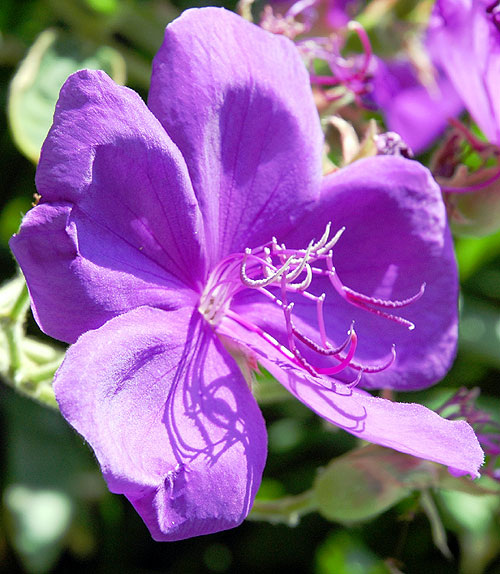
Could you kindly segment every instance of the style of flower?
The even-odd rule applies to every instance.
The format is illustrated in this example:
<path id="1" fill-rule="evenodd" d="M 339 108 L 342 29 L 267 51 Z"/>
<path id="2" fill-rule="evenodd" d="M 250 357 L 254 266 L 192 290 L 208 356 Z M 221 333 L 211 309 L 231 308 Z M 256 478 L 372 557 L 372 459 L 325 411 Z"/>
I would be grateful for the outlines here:
<path id="1" fill-rule="evenodd" d="M 36 181 L 41 200 L 26 216 L 11 245 L 27 279 L 34 315 L 45 333 L 72 344 L 53 384 L 62 414 L 93 448 L 111 492 L 125 494 L 157 540 L 176 540 L 237 526 L 249 512 L 261 479 L 266 456 L 266 433 L 263 418 L 237 361 L 246 373 L 260 364 L 305 404 L 332 423 L 361 438 L 448 465 L 454 473 L 476 475 L 484 457 L 472 430 L 464 421 L 450 422 L 417 404 L 399 404 L 369 395 L 358 387 L 405 389 L 425 388 L 444 375 L 454 356 L 457 332 L 457 275 L 440 192 L 425 167 L 397 156 L 365 159 L 322 179 L 321 168 L 323 138 L 306 71 L 292 42 L 272 35 L 222 9 L 210 8 L 188 11 L 167 27 L 163 44 L 154 61 L 148 108 L 134 91 L 115 85 L 103 72 L 80 71 L 70 77 L 62 89 L 51 128 L 42 150 Z"/>

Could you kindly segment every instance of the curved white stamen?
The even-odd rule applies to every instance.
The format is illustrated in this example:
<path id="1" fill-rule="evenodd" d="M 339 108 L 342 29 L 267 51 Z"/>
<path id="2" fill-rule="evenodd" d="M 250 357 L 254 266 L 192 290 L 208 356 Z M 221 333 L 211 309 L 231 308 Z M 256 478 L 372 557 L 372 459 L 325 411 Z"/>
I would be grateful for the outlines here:
<path id="1" fill-rule="evenodd" d="M 287 289 L 294 291 L 302 291 L 308 288 L 312 281 L 312 273 L 310 265 L 306 264 L 305 268 L 306 272 L 306 276 L 301 283 L 291 283 L 287 285 Z"/>
<path id="2" fill-rule="evenodd" d="M 308 262 L 312 249 L 312 241 L 308 247 L 304 255 L 301 259 L 297 259 L 292 263 L 299 263 L 297 267 L 292 271 L 286 275 L 286 281 L 289 283 L 293 282 L 301 274 Z"/>
<path id="3" fill-rule="evenodd" d="M 330 252 L 337 243 L 344 232 L 346 228 L 342 226 L 337 232 L 331 240 L 319 250 L 318 250 L 317 254 L 318 256 L 323 255 L 326 253 Z"/>
<path id="4" fill-rule="evenodd" d="M 248 255 L 251 255 L 251 250 L 247 248 L 245 251 L 240 269 L 240 277 L 242 282 L 248 287 L 254 288 L 265 287 L 274 282 L 281 277 L 290 266 L 295 258 L 293 255 L 288 258 L 282 266 L 272 275 L 263 279 L 253 279 L 249 277 L 246 272 L 247 261 Z"/>
<path id="5" fill-rule="evenodd" d="M 331 222 L 329 222 L 326 226 L 324 234 L 322 236 L 318 242 L 313 244 L 313 251 L 315 251 L 323 247 L 328 239 L 330 232 L 331 226 Z"/>
<path id="6" fill-rule="evenodd" d="M 251 330 L 282 351 L 298 366 L 320 380 L 320 375 L 334 376 L 348 367 L 360 372 L 357 377 L 348 387 L 357 386 L 363 373 L 375 373 L 388 369 L 394 362 L 396 357 L 395 346 L 392 347 L 390 357 L 379 364 L 366 365 L 354 361 L 358 338 L 352 324 L 345 342 L 335 348 L 328 338 L 324 313 L 326 294 L 315 295 L 313 289 L 309 290 L 315 276 L 326 277 L 334 289 L 345 301 L 361 309 L 413 329 L 414 324 L 400 316 L 391 314 L 385 310 L 405 307 L 417 301 L 425 292 L 425 282 L 414 296 L 400 300 L 386 300 L 362 294 L 344 285 L 333 266 L 333 250 L 346 228 L 341 228 L 329 239 L 332 225 L 329 221 L 319 241 L 311 240 L 306 249 L 289 249 L 274 237 L 265 245 L 226 257 L 212 272 L 200 300 L 199 309 L 209 323 L 216 327 L 224 317 L 236 315 L 230 308 L 233 297 L 245 289 L 252 289 L 270 299 L 283 313 L 287 338 L 287 347 L 283 347 L 269 335 L 254 325 Z M 290 293 L 300 296 L 316 304 L 317 325 L 319 333 L 319 344 L 295 327 L 292 317 L 295 302 L 288 300 Z M 318 355 L 334 359 L 339 363 L 333 366 L 316 367 L 308 362 L 298 347 L 298 343 Z M 245 319 L 241 319 L 245 324 L 252 325 Z"/>

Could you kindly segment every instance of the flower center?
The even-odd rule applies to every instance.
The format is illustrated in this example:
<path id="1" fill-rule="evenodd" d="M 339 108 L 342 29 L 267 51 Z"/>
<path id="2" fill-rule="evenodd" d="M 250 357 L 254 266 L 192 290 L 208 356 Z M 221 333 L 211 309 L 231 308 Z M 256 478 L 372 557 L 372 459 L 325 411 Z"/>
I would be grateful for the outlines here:
<path id="1" fill-rule="evenodd" d="M 326 294 L 314 295 L 309 289 L 315 277 L 326 277 L 336 292 L 347 302 L 357 307 L 404 326 L 411 330 L 415 327 L 413 323 L 394 313 L 394 310 L 404 307 L 418 300 L 424 293 L 425 283 L 413 297 L 402 300 L 387 300 L 367 296 L 343 285 L 333 264 L 333 250 L 346 228 L 342 228 L 331 237 L 331 223 L 329 223 L 319 241 L 312 240 L 305 249 L 290 249 L 273 238 L 269 243 L 254 249 L 247 248 L 244 253 L 232 254 L 220 262 L 211 274 L 200 299 L 199 311 L 215 329 L 224 316 L 228 316 L 250 330 L 260 335 L 288 357 L 314 375 L 334 375 L 349 367 L 359 371 L 360 375 L 354 383 L 358 383 L 362 372 L 376 372 L 386 369 L 395 361 L 395 350 L 393 345 L 389 359 L 378 365 L 362 365 L 353 361 L 357 343 L 357 335 L 352 324 L 345 340 L 340 346 L 334 346 L 328 339 L 324 317 L 324 305 Z M 230 309 L 231 301 L 236 294 L 247 289 L 251 289 L 258 292 L 270 300 L 282 310 L 287 334 L 287 347 L 281 345 L 266 333 Z M 316 305 L 318 329 L 320 341 L 316 342 L 298 329 L 293 320 L 294 302 L 288 301 L 291 294 L 302 296 Z M 318 355 L 334 358 L 336 364 L 330 367 L 314 367 L 303 357 L 297 346 L 297 340 Z"/>

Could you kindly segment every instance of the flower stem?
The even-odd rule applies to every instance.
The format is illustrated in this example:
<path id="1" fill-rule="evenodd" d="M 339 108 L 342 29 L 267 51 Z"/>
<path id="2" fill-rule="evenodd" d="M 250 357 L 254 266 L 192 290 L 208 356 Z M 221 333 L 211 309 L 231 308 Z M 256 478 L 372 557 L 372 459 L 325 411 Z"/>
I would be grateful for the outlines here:
<path id="1" fill-rule="evenodd" d="M 450 559 L 454 558 L 448 546 L 446 532 L 434 500 L 429 490 L 423 489 L 420 494 L 420 504 L 430 523 L 433 541 L 436 546 L 446 558 Z"/>
<path id="2" fill-rule="evenodd" d="M 317 506 L 313 491 L 309 490 L 297 495 L 284 497 L 284 498 L 272 500 L 256 500 L 250 513 L 248 519 L 257 521 L 266 521 L 274 524 L 279 523 L 284 523 L 290 526 L 296 526 L 302 516 L 316 510 Z"/>

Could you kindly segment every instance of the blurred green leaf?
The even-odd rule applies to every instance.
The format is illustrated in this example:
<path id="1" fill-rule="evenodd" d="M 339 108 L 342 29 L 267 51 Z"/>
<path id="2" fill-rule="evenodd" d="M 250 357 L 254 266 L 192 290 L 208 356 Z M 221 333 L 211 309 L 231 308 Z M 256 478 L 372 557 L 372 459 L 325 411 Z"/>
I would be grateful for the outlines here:
<path id="1" fill-rule="evenodd" d="M 454 491 L 442 490 L 440 496 L 449 513 L 459 525 L 469 530 L 486 531 L 488 526 L 500 505 L 500 498 L 496 495 L 487 495 L 479 497 L 469 493 Z"/>
<path id="2" fill-rule="evenodd" d="M 34 489 L 18 484 L 8 486 L 4 494 L 4 503 L 10 515 L 13 535 L 13 544 L 20 556 L 25 570 L 30 573 L 37 574 L 42 574 L 50 571 L 58 558 L 63 546 L 63 538 L 69 527 L 73 511 L 73 505 L 71 499 L 64 493 L 56 490 Z"/>
<path id="3" fill-rule="evenodd" d="M 277 403 L 293 398 L 291 394 L 269 373 L 260 366 L 260 372 L 256 373 L 255 378 L 255 382 L 252 387 L 252 391 L 256 399 L 261 405 Z"/>
<path id="4" fill-rule="evenodd" d="M 437 485 L 438 467 L 432 463 L 376 445 L 368 445 L 352 451 L 335 459 L 318 475 L 314 485 L 314 492 L 319 512 L 328 519 L 346 524 L 367 520 L 385 511 L 409 495 L 414 491 Z"/>
<path id="5" fill-rule="evenodd" d="M 86 2 L 89 7 L 97 12 L 107 15 L 114 14 L 119 8 L 119 0 L 86 0 Z"/>
<path id="6" fill-rule="evenodd" d="M 494 234 L 484 237 L 479 238 L 467 237 L 461 237 L 457 239 L 455 247 L 460 273 L 460 277 L 463 282 L 470 277 L 482 266 L 496 257 L 500 252 L 500 230 Z"/>
<path id="7" fill-rule="evenodd" d="M 21 151 L 31 160 L 36 163 L 39 157 L 40 150 L 51 124 L 56 102 L 62 85 L 69 75 L 84 68 L 105 70 L 117 83 L 125 83 L 125 63 L 119 52 L 110 47 L 105 46 L 97 47 L 62 32 L 51 29 L 43 32 L 32 46 L 11 82 L 8 107 L 8 117 L 14 140 Z"/>
<path id="8" fill-rule="evenodd" d="M 489 365 L 500 369 L 500 312 L 497 307 L 470 297 L 464 297 L 461 315 L 460 330 L 460 348 L 469 352 L 480 358 Z"/>
<path id="9" fill-rule="evenodd" d="M 346 531 L 343 531 L 335 533 L 328 537 L 318 549 L 317 556 L 317 574 L 388 574 L 390 570 L 364 543 L 359 537 Z"/>
<path id="10" fill-rule="evenodd" d="M 461 550 L 460 574 L 482 574 L 488 564 L 497 554 L 500 548 L 500 542 L 498 518 L 500 499 L 498 495 L 492 495 L 479 497 L 463 492 L 442 490 L 439 494 L 442 505 L 450 520 L 450 527 L 457 532 Z"/>
<path id="11" fill-rule="evenodd" d="M 0 242 L 7 243 L 12 235 L 18 231 L 23 216 L 31 207 L 31 202 L 28 197 L 13 197 L 7 204 L 0 213 Z"/>
<path id="12" fill-rule="evenodd" d="M 283 418 L 271 424 L 268 429 L 269 447 L 269 451 L 273 453 L 280 453 L 289 451 L 296 447 L 305 438 L 305 430 L 300 421 L 299 421 L 294 418 Z"/>
<path id="13" fill-rule="evenodd" d="M 269 500 L 278 499 L 279 497 L 283 497 L 286 493 L 283 484 L 279 481 L 275 479 L 269 478 L 263 478 L 256 497 L 259 500 Z"/>
<path id="14" fill-rule="evenodd" d="M 6 486 L 3 502 L 8 528 L 7 534 L 26 571 L 35 574 L 49 572 L 67 543 L 67 536 L 73 523 L 82 513 L 81 509 L 91 501 L 98 501 L 105 493 L 104 484 L 90 453 L 56 411 L 47 409 L 12 392 L 2 388 L 0 405 L 3 424 L 8 432 L 9 440 L 5 447 L 5 465 L 2 470 L 2 479 Z"/>

